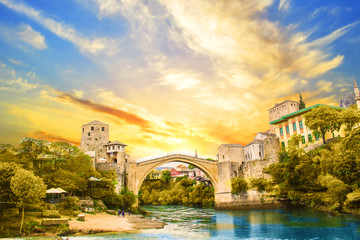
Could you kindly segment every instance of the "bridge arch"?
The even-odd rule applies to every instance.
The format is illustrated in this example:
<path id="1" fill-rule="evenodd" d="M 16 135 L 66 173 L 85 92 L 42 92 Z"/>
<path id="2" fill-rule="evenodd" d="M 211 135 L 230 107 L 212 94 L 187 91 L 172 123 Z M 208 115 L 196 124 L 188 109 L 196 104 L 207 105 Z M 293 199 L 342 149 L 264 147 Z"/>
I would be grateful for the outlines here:
<path id="1" fill-rule="evenodd" d="M 218 186 L 218 175 L 217 162 L 210 160 L 185 155 L 181 154 L 174 154 L 146 161 L 134 163 L 131 164 L 129 174 L 128 172 L 129 183 L 128 187 L 137 195 L 141 185 L 147 176 L 151 171 L 157 167 L 170 162 L 176 162 L 174 161 L 186 163 L 193 165 L 198 168 L 206 174 L 209 178 L 214 188 L 215 192 L 217 192 Z"/>

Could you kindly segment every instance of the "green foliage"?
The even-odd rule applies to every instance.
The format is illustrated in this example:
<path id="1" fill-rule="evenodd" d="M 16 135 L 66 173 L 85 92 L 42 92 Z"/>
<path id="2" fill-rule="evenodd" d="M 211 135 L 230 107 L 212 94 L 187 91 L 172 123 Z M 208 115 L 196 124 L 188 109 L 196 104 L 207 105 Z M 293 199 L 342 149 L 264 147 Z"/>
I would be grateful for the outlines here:
<path id="1" fill-rule="evenodd" d="M 188 164 L 188 169 L 195 169 L 196 167 L 190 164 L 189 166 Z"/>
<path id="2" fill-rule="evenodd" d="M 40 170 L 42 162 L 41 156 L 44 156 L 49 153 L 49 142 L 45 140 L 39 139 L 28 138 L 24 138 L 20 144 L 19 148 L 18 149 L 18 153 L 32 163 L 32 168 L 36 171 Z"/>
<path id="3" fill-rule="evenodd" d="M 296 147 L 295 141 L 290 140 L 288 151 L 282 150 L 279 154 L 279 163 L 270 165 L 266 170 L 272 177 L 273 181 L 277 186 L 278 191 L 275 193 L 280 197 L 289 199 L 292 204 L 300 204 L 335 213 L 339 211 L 352 211 L 360 208 L 360 195 L 358 191 L 360 184 L 360 157 L 358 153 L 360 146 L 360 128 L 355 128 L 346 137 L 336 142 L 322 146 L 312 151 L 305 153 Z"/>
<path id="4" fill-rule="evenodd" d="M 327 188 L 327 192 L 329 196 L 328 201 L 328 202 L 333 203 L 342 203 L 345 201 L 347 193 L 349 193 L 350 189 L 344 182 L 328 174 L 324 176 L 319 176 L 319 180 L 321 185 Z"/>
<path id="5" fill-rule="evenodd" d="M 206 186 L 202 183 L 196 185 L 196 181 L 189 179 L 186 176 L 175 179 L 177 180 L 172 182 L 167 182 L 160 180 L 145 180 L 141 186 L 140 192 L 141 192 L 139 199 L 141 204 L 152 205 L 184 205 L 207 206 L 212 206 L 214 203 L 214 191 L 213 187 Z"/>
<path id="6" fill-rule="evenodd" d="M 42 199 L 46 197 L 46 186 L 43 182 L 41 178 L 36 176 L 30 171 L 23 169 L 18 169 L 13 177 L 11 178 L 10 187 L 12 191 L 16 196 L 18 205 L 22 207 L 26 205 L 31 205 L 35 204 L 40 203 Z"/>
<path id="7" fill-rule="evenodd" d="M 359 209 L 360 207 L 360 190 L 358 187 L 357 189 L 350 193 L 346 195 L 346 201 L 344 205 L 348 208 L 351 209 Z"/>
<path id="8" fill-rule="evenodd" d="M 321 107 L 314 108 L 310 111 L 304 115 L 306 123 L 306 125 L 309 129 L 314 131 L 314 135 L 320 133 L 323 139 L 323 143 L 325 143 L 325 133 L 328 132 L 332 132 L 337 131 L 340 129 L 342 122 L 340 117 L 339 116 L 339 111 L 329 106 L 319 106 Z"/>
<path id="9" fill-rule="evenodd" d="M 238 194 L 247 191 L 249 187 L 247 181 L 245 179 L 238 177 L 235 177 L 231 178 L 231 193 L 236 194 Z"/>
<path id="10" fill-rule="evenodd" d="M 17 198 L 17 202 L 18 206 L 22 207 L 22 216 L 20 228 L 20 233 L 21 235 L 24 219 L 24 206 L 30 206 L 38 204 L 41 202 L 41 199 L 46 197 L 46 186 L 43 182 L 41 178 L 34 175 L 33 172 L 22 169 L 18 169 L 15 174 L 11 179 L 10 183 L 10 187 L 12 191 Z"/>
<path id="11" fill-rule="evenodd" d="M 10 183 L 12 178 L 20 168 L 19 166 L 13 163 L 0 162 L 0 202 L 5 203 L 13 203 L 17 201 L 17 198 L 13 191 L 12 191 L 10 187 Z"/>
<path id="12" fill-rule="evenodd" d="M 250 179 L 250 187 L 252 188 L 256 188 L 258 192 L 259 191 L 264 191 L 268 188 L 269 182 L 267 179 L 263 178 L 254 178 Z"/>
<path id="13" fill-rule="evenodd" d="M 346 128 L 346 131 L 351 131 L 351 130 L 356 124 L 360 122 L 360 114 L 358 110 L 350 107 L 341 111 L 340 116 L 341 122 L 345 124 Z"/>
<path id="14" fill-rule="evenodd" d="M 136 196 L 133 192 L 129 190 L 125 187 L 126 188 L 121 189 L 120 194 L 113 193 L 106 196 L 103 200 L 106 206 L 111 209 L 115 209 L 130 210 L 132 206 L 136 203 Z"/>
<path id="15" fill-rule="evenodd" d="M 54 178 L 53 184 L 58 187 L 60 187 L 68 192 L 70 196 L 75 192 L 83 192 L 87 187 L 87 180 L 86 178 L 79 175 L 78 173 L 67 170 L 61 169 L 60 169 L 56 172 L 56 176 Z"/>
<path id="16" fill-rule="evenodd" d="M 165 170 L 161 172 L 161 179 L 166 182 L 169 182 L 171 179 L 171 174 L 169 170 Z"/>
<path id="17" fill-rule="evenodd" d="M 306 108 L 306 106 L 302 99 L 302 96 L 300 92 L 299 108 L 299 110 Z"/>

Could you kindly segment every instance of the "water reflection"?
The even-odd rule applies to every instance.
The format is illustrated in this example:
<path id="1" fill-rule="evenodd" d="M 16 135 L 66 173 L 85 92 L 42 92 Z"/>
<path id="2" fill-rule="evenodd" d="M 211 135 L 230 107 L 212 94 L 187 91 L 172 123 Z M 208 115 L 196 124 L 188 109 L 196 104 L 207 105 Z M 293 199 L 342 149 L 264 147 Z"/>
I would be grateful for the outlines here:
<path id="1" fill-rule="evenodd" d="M 280 209 L 268 210 L 245 210 L 223 211 L 212 209 L 206 209 L 192 208 L 180 206 L 146 206 L 144 209 L 153 213 L 147 217 L 158 219 L 168 224 L 162 229 L 158 229 L 144 230 L 134 233 L 107 234 L 75 237 L 70 237 L 70 239 L 82 240 L 89 239 L 178 239 L 283 239 L 360 239 L 360 233 L 359 231 L 360 221 L 359 217 L 332 217 L 327 214 L 305 210 L 284 210 Z"/>

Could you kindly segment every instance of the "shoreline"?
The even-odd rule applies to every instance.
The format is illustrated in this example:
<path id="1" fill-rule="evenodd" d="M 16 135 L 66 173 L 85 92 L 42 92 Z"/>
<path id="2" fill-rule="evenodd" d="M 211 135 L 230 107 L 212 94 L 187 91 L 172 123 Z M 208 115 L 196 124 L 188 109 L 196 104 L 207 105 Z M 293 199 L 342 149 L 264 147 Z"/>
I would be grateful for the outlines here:
<path id="1" fill-rule="evenodd" d="M 126 214 L 125 217 L 115 215 L 111 215 L 106 213 L 91 214 L 83 213 L 85 216 L 85 221 L 79 221 L 73 218 L 69 223 L 69 231 L 71 236 L 99 233 L 131 232 L 147 229 L 158 229 L 164 227 L 165 223 L 151 219 L 145 218 L 141 215 L 130 214 Z"/>

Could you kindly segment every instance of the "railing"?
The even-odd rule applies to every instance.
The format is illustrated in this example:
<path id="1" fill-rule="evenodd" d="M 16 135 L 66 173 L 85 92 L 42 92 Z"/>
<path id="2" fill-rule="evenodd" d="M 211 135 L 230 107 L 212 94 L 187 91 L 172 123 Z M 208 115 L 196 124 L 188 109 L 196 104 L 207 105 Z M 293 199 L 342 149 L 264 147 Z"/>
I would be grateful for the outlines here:
<path id="1" fill-rule="evenodd" d="M 176 155 L 182 155 L 197 158 L 204 160 L 206 160 L 209 158 L 210 158 L 216 161 L 217 158 L 213 156 L 199 155 L 198 153 L 195 157 L 195 153 L 183 152 L 169 152 L 171 153 L 166 153 L 150 156 L 146 157 L 136 160 L 137 163 L 154 160 L 162 158 L 169 156 Z"/>

